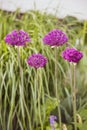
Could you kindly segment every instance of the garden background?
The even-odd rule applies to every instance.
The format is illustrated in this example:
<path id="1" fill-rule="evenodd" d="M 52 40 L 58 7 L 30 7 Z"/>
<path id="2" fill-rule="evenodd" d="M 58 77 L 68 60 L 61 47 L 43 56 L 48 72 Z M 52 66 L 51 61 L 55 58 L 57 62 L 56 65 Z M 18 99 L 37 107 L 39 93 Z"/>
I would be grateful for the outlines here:
<path id="1" fill-rule="evenodd" d="M 65 127 L 66 126 L 68 130 L 73 130 L 73 122 L 72 107 L 71 94 L 70 73 L 71 75 L 70 68 L 70 64 L 62 59 L 61 53 L 66 47 L 66 45 L 59 47 L 57 53 L 58 58 L 55 61 L 55 48 L 51 48 L 50 46 L 44 45 L 42 40 L 45 34 L 54 29 L 59 29 L 63 31 L 68 35 L 69 39 L 68 43 L 69 43 L 71 47 L 74 47 L 83 52 L 83 57 L 81 61 L 77 64 L 76 75 L 76 92 L 77 114 L 77 123 L 78 129 L 83 130 L 87 130 L 87 70 L 86 72 L 87 65 L 87 23 L 86 19 L 79 20 L 73 16 L 67 16 L 63 18 L 58 18 L 58 15 L 55 15 L 35 10 L 28 11 L 24 13 L 20 13 L 19 9 L 14 12 L 0 10 L 0 130 L 43 130 L 41 129 L 47 130 L 51 130 L 51 128 L 49 120 L 50 114 L 58 116 L 57 107 L 60 104 L 62 122 L 62 126 L 64 126 L 63 130 L 66 130 Z M 23 87 L 21 87 L 20 76 L 20 71 L 17 54 L 17 47 L 7 45 L 4 39 L 6 35 L 15 29 L 19 30 L 22 29 L 27 32 L 28 32 L 31 38 L 31 43 L 27 43 L 28 47 L 21 47 L 20 50 L 21 63 L 23 71 Z M 26 62 L 28 57 L 34 53 L 41 53 L 48 58 L 48 62 L 45 67 L 37 70 L 33 68 L 28 66 Z M 57 92 L 59 95 L 59 99 L 58 101 L 55 95 L 56 92 L 55 87 L 55 64 L 57 64 L 57 70 L 58 72 L 56 77 L 57 79 L 57 85 L 58 89 Z M 58 120 L 55 123 L 56 130 L 60 130 Z M 37 98 L 37 94 L 39 94 L 39 101 Z M 39 102 L 39 109 L 38 106 L 38 102 Z"/>

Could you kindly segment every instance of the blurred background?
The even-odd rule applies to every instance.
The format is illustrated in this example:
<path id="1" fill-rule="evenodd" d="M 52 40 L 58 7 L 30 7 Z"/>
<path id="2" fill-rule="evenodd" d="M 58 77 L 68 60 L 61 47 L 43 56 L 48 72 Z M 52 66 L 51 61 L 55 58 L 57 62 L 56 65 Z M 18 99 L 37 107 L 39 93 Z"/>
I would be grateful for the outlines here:
<path id="1" fill-rule="evenodd" d="M 45 12 L 55 14 L 55 12 L 57 16 L 61 18 L 62 17 L 66 17 L 64 16 L 70 15 L 75 16 L 80 19 L 87 19 L 87 0 L 52 0 L 54 1 L 50 0 L 0 0 L 0 8 L 4 10 L 11 11 L 16 11 L 14 10 L 20 9 L 20 12 L 25 12 L 29 10 L 34 10 L 47 11 Z"/>

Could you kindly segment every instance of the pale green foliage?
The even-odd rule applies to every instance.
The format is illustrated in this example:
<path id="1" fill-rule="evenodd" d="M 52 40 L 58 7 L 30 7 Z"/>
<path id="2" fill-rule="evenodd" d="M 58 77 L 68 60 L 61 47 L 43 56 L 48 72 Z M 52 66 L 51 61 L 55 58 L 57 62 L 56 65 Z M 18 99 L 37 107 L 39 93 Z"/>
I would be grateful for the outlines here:
<path id="1" fill-rule="evenodd" d="M 85 72 L 87 65 L 87 59 L 86 61 L 87 53 L 87 48 L 86 50 L 87 45 L 85 44 L 87 41 L 86 37 L 87 33 L 86 31 L 87 27 L 86 22 L 80 22 L 76 19 L 72 17 L 68 17 L 62 20 L 59 19 L 54 16 L 43 14 L 36 12 L 32 11 L 25 14 L 19 14 L 18 12 L 12 13 L 11 13 L 0 11 L 0 130 L 35 130 L 33 129 L 41 130 L 42 126 L 45 129 L 50 130 L 49 117 L 50 113 L 58 104 L 57 105 L 57 100 L 55 97 L 55 91 L 54 87 L 55 83 L 54 70 L 55 62 L 58 64 L 58 92 L 61 99 L 60 101 L 64 100 L 67 96 L 64 88 L 65 86 L 70 94 L 69 70 L 69 66 L 68 63 L 61 58 L 61 52 L 66 46 L 60 48 L 58 52 L 58 59 L 56 62 L 54 56 L 54 47 L 53 49 L 46 45 L 42 44 L 42 39 L 46 33 L 55 28 L 61 29 L 65 32 L 66 32 L 69 37 L 69 42 L 71 46 L 75 46 L 76 47 L 82 51 L 84 51 L 84 57 L 82 61 L 78 64 L 77 75 L 77 81 L 78 95 L 80 102 L 80 106 L 81 108 L 83 104 L 87 109 L 86 99 L 87 101 L 87 90 L 86 85 L 87 87 L 87 82 L 86 78 L 87 76 L 87 72 Z M 14 29 L 22 29 L 26 31 L 30 34 L 32 41 L 31 43 L 27 43 L 28 46 L 21 48 L 20 52 L 21 58 L 21 63 L 23 70 L 23 79 L 24 85 L 21 89 L 20 76 L 17 53 L 17 48 L 7 45 L 4 41 L 4 39 L 5 35 Z M 45 68 L 41 69 L 40 69 L 37 73 L 35 69 L 29 67 L 26 63 L 27 57 L 31 55 L 32 53 L 36 53 L 39 52 L 46 56 L 48 58 L 48 62 Z M 79 39 L 79 44 L 76 44 L 76 39 Z M 87 129 L 84 123 L 84 130 Z M 84 117 L 82 113 L 82 117 L 84 120 Z M 37 81 L 38 83 L 38 89 L 37 86 Z M 86 121 L 87 123 L 87 118 Z"/>

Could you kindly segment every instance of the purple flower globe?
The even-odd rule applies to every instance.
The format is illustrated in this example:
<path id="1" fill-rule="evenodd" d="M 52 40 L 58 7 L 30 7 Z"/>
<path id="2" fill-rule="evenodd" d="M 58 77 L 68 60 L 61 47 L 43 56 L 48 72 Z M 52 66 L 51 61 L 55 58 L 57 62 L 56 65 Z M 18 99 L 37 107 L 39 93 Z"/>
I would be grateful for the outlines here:
<path id="1" fill-rule="evenodd" d="M 29 57 L 27 61 L 28 65 L 30 65 L 32 67 L 37 68 L 44 67 L 45 66 L 47 62 L 47 58 L 42 55 L 43 54 L 37 53 L 39 54 L 33 54 Z"/>
<path id="2" fill-rule="evenodd" d="M 56 29 L 53 30 L 49 32 L 49 33 L 44 36 L 43 40 L 44 44 L 47 44 L 51 46 L 61 46 L 68 41 L 68 37 L 67 36 L 63 31 Z"/>
<path id="3" fill-rule="evenodd" d="M 66 60 L 70 62 L 74 62 L 75 63 L 79 62 L 79 60 L 83 57 L 83 53 L 79 51 L 74 48 L 66 48 L 62 53 L 62 57 Z"/>
<path id="4" fill-rule="evenodd" d="M 5 40 L 6 43 L 14 46 L 14 45 L 19 46 L 25 46 L 26 44 L 26 42 L 30 42 L 31 41 L 29 36 L 28 33 L 22 30 L 17 31 L 19 30 L 13 30 L 12 32 L 6 35 Z"/>

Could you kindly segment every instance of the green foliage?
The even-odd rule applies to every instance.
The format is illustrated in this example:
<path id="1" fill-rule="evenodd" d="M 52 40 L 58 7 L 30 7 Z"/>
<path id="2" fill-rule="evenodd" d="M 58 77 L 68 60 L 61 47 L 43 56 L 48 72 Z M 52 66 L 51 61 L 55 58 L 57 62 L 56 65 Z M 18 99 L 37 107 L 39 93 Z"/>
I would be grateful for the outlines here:
<path id="1" fill-rule="evenodd" d="M 78 112 L 80 115 L 82 119 L 82 121 L 83 123 L 87 123 L 87 109 L 86 108 L 84 109 L 85 108 L 80 108 Z"/>
<path id="2" fill-rule="evenodd" d="M 81 130 L 87 130 L 87 119 L 86 115 L 87 103 L 87 88 L 86 90 L 87 82 L 86 78 L 87 76 L 86 68 L 87 66 L 87 59 L 86 61 L 87 53 L 87 44 L 86 46 L 87 38 L 86 40 L 87 32 L 87 21 L 80 22 L 76 18 L 70 17 L 66 17 L 63 19 L 59 19 L 54 16 L 45 14 L 41 14 L 40 12 L 31 11 L 24 14 L 21 14 L 17 11 L 13 13 L 8 12 L 0 11 L 0 130 L 39 130 L 43 129 L 51 130 L 49 122 L 49 116 L 51 111 L 54 110 L 58 103 L 55 97 L 55 75 L 54 77 L 55 62 L 57 63 L 58 67 L 58 91 L 60 98 L 60 102 L 63 109 L 68 122 L 71 118 L 69 118 L 71 112 L 70 95 L 71 97 L 70 88 L 70 80 L 69 76 L 70 72 L 68 63 L 61 58 L 61 52 L 66 46 L 60 48 L 58 52 L 58 59 L 59 60 L 55 61 L 54 53 L 54 48 L 50 48 L 50 47 L 43 44 L 42 41 L 43 36 L 49 31 L 55 28 L 58 28 L 66 32 L 69 37 L 69 42 L 71 46 L 74 46 L 84 52 L 84 57 L 82 61 L 78 64 L 77 73 L 77 87 L 78 91 L 77 94 L 79 103 L 78 112 L 80 109 L 80 114 L 83 120 L 85 120 L 82 125 Z M 12 47 L 8 45 L 4 42 L 5 35 L 14 29 L 22 29 L 26 31 L 30 34 L 32 41 L 31 43 L 27 43 L 27 47 L 20 49 L 21 60 L 21 64 L 23 69 L 23 80 L 24 84 L 22 89 L 20 79 L 20 71 L 18 63 L 17 51 L 17 47 Z M 34 69 L 30 68 L 26 63 L 27 57 L 36 52 L 39 52 L 43 54 L 48 58 L 48 62 L 45 68 L 38 71 L 38 72 Z M 69 126 L 69 130 L 73 130 L 70 124 Z M 65 88 L 67 92 L 65 94 Z M 39 82 L 37 86 L 38 80 Z M 57 116 L 57 111 L 56 114 Z"/>

